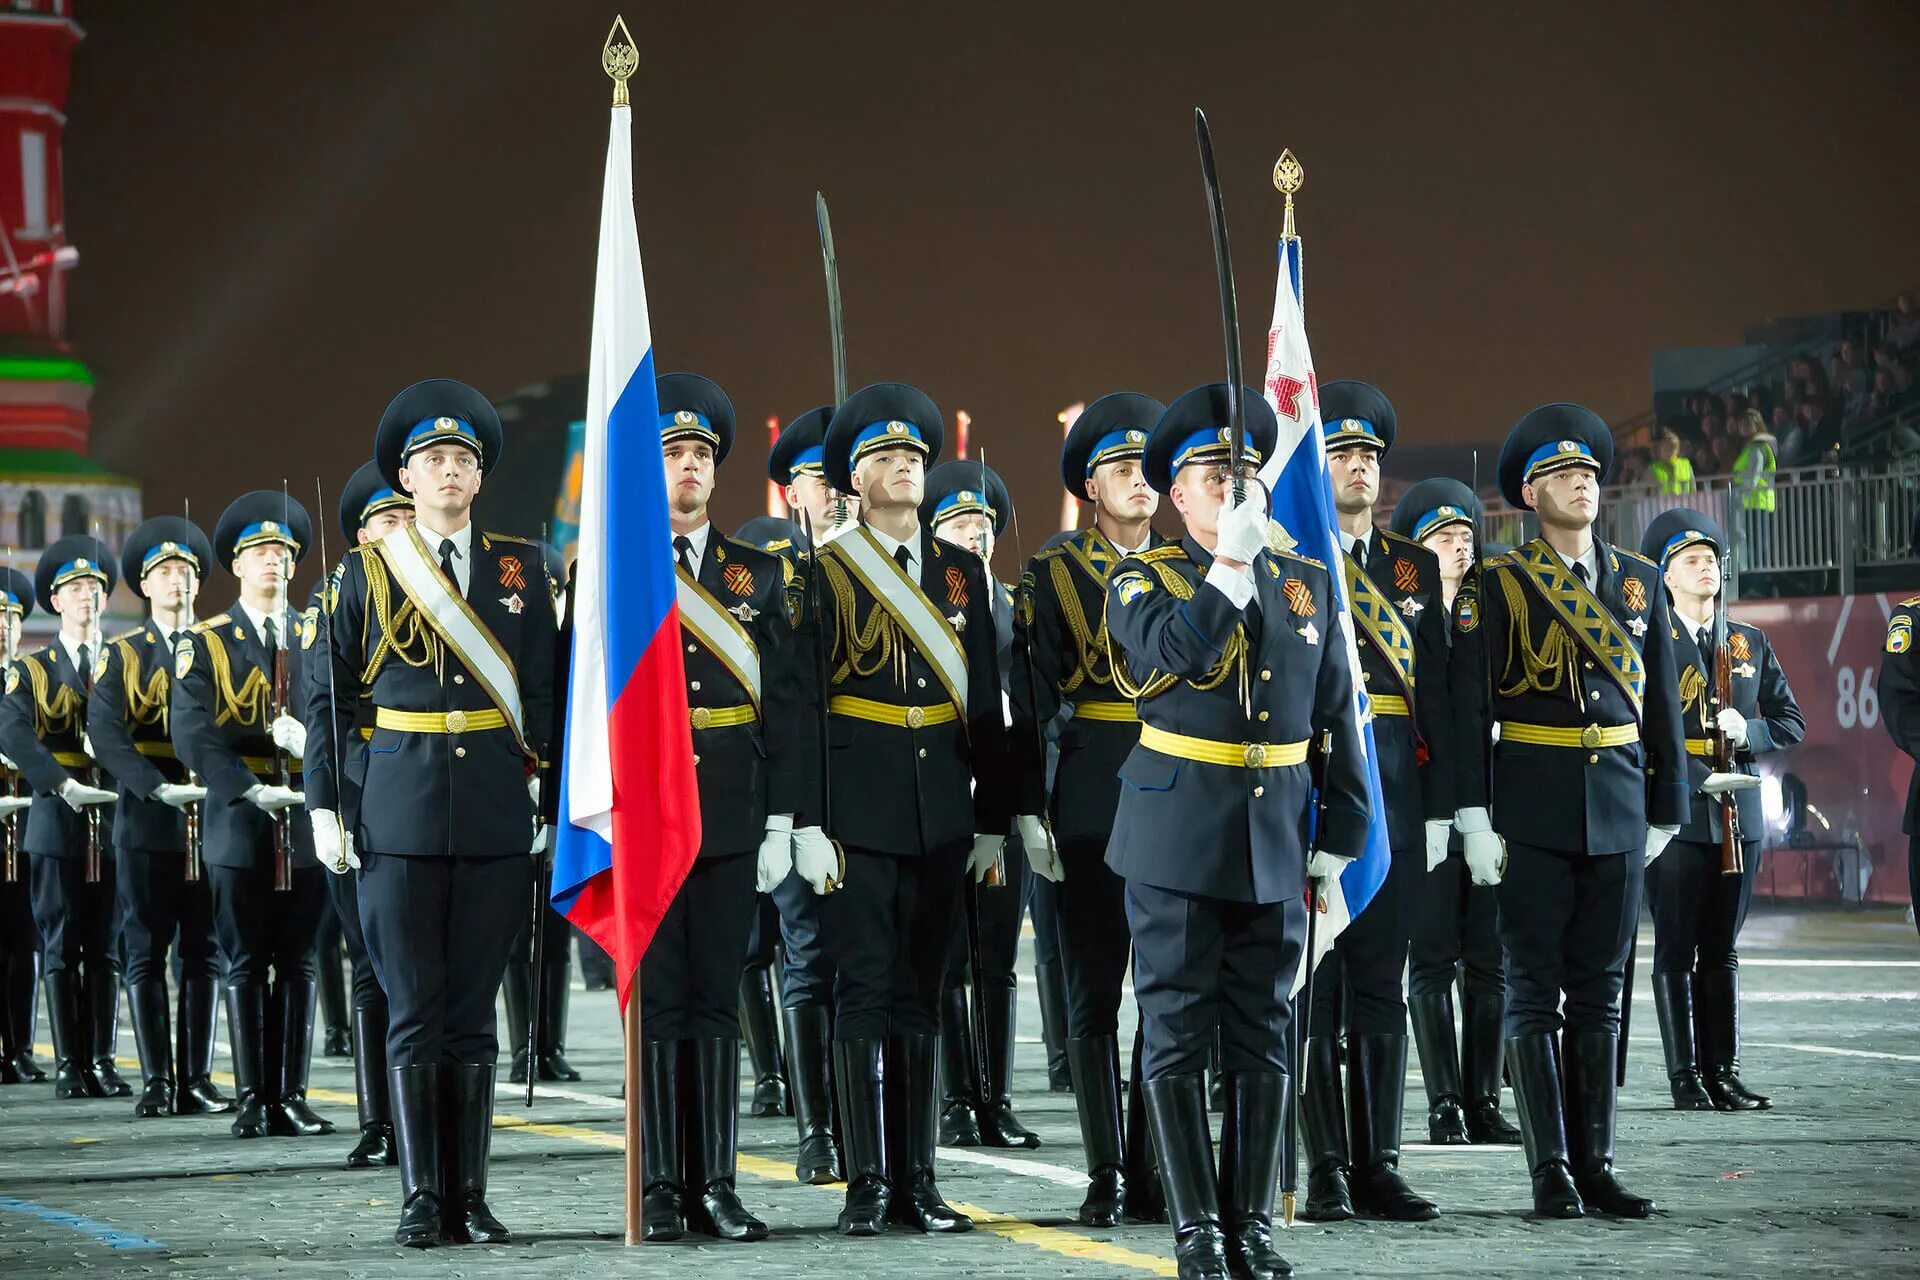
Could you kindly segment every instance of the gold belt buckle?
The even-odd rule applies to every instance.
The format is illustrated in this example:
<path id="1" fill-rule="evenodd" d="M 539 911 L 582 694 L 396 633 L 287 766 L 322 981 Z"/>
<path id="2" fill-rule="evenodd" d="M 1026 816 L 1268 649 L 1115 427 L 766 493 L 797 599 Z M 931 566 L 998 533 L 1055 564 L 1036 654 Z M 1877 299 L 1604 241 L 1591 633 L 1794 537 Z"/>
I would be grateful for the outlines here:
<path id="1" fill-rule="evenodd" d="M 446 713 L 445 722 L 446 731 L 450 734 L 458 734 L 465 731 L 468 721 L 468 714 L 463 710 L 454 710 Z"/>
<path id="2" fill-rule="evenodd" d="M 1583 747 L 1591 750 L 1600 747 L 1602 740 L 1602 731 L 1599 725 L 1589 724 L 1582 729 L 1581 736 L 1581 743 Z"/>
<path id="3" fill-rule="evenodd" d="M 1260 768 L 1265 766 L 1267 748 L 1265 744 L 1251 743 L 1244 746 L 1244 765 L 1248 768 Z"/>
<path id="4" fill-rule="evenodd" d="M 705 729 L 710 726 L 712 715 L 710 708 L 703 706 L 690 708 L 689 715 L 691 727 L 695 729 Z"/>
<path id="5" fill-rule="evenodd" d="M 925 725 L 925 709 L 917 705 L 908 707 L 905 714 L 905 721 L 908 728 L 919 729 Z"/>

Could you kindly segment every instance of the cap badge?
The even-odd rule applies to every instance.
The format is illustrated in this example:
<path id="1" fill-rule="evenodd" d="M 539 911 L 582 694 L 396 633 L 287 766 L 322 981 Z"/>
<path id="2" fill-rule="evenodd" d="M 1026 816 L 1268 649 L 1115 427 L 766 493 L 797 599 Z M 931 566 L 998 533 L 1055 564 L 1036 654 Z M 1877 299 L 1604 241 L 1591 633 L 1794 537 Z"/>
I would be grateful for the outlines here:
<path id="1" fill-rule="evenodd" d="M 460 429 L 458 421 L 451 417 L 443 416 L 436 419 L 433 426 L 434 432 L 456 432 Z"/>
<path id="2" fill-rule="evenodd" d="M 900 435 L 907 434 L 909 430 L 908 426 L 904 421 L 894 420 L 886 423 L 886 430 L 889 434 L 896 435 Z"/>
<path id="3" fill-rule="evenodd" d="M 1143 431 L 1136 429 L 1127 431 L 1126 436 L 1127 441 L 1132 444 L 1141 444 L 1145 442 L 1146 436 Z"/>

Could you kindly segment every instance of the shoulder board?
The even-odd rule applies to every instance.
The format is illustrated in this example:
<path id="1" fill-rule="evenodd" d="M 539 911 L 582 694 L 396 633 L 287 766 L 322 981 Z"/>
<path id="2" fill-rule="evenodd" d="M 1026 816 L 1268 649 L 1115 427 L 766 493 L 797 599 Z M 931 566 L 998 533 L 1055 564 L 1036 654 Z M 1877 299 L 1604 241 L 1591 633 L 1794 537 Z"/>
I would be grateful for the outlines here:
<path id="1" fill-rule="evenodd" d="M 1637 563 L 1649 569 L 1657 568 L 1652 561 L 1636 552 L 1627 549 L 1623 547 L 1614 547 L 1617 554 L 1623 558 Z"/>
<path id="2" fill-rule="evenodd" d="M 483 542 L 489 544 L 495 542 L 504 542 L 532 546 L 537 545 L 532 539 L 488 531 L 482 533 Z"/>
<path id="3" fill-rule="evenodd" d="M 121 632 L 106 639 L 106 643 L 113 644 L 126 640 L 130 640 L 144 635 L 145 629 L 144 625 Z"/>
<path id="4" fill-rule="evenodd" d="M 790 551 L 792 547 L 792 539 L 778 539 L 762 545 L 760 549 L 770 553 L 778 553 Z"/>
<path id="5" fill-rule="evenodd" d="M 1483 569 L 1490 567 L 1501 567 L 1511 563 L 1510 555 L 1505 552 L 1491 556 L 1483 557 L 1480 562 L 1479 567 Z"/>
<path id="6" fill-rule="evenodd" d="M 1032 558 L 1036 563 L 1061 556 L 1065 551 L 1065 543 L 1052 547 L 1043 549 Z"/>
<path id="7" fill-rule="evenodd" d="M 1383 529 L 1379 530 L 1388 542 L 1404 544 L 1408 546 L 1425 550 L 1421 544 L 1390 529 Z"/>
<path id="8" fill-rule="evenodd" d="M 1143 551 L 1129 558 L 1150 563 L 1154 563 L 1178 559 L 1187 559 L 1186 554 L 1182 545 L 1175 541 L 1168 544 Z"/>
<path id="9" fill-rule="evenodd" d="M 1920 606 L 1920 595 L 1915 595 L 1900 602 L 1897 608 L 1907 608 Z"/>
<path id="10" fill-rule="evenodd" d="M 195 633 L 201 633 L 224 626 L 230 619 L 230 613 L 223 613 L 195 624 L 191 630 Z"/>
<path id="11" fill-rule="evenodd" d="M 770 565 L 782 563 L 782 557 L 771 551 L 763 549 L 754 544 L 740 541 L 725 535 L 717 535 L 716 542 L 728 548 L 730 554 L 737 554 L 746 560 Z"/>
<path id="12" fill-rule="evenodd" d="M 51 647 L 37 651 L 18 655 L 17 662 L 37 668 L 43 667 L 45 658 L 51 651 Z"/>
<path id="13" fill-rule="evenodd" d="M 1325 571 L 1327 567 L 1322 561 L 1291 551 L 1274 552 L 1270 550 L 1269 554 L 1282 558 L 1306 564 L 1318 569 Z"/>

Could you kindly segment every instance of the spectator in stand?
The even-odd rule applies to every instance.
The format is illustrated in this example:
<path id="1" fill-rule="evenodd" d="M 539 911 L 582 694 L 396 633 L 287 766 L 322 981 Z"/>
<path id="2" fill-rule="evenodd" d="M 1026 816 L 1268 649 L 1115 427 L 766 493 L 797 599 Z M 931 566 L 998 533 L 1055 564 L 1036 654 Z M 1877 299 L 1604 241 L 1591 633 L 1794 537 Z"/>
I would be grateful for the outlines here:
<path id="1" fill-rule="evenodd" d="M 1652 457 L 1648 472 L 1648 479 L 1655 491 L 1662 495 L 1679 495 L 1692 492 L 1695 487 L 1694 473 L 1691 461 L 1681 453 L 1679 436 L 1671 428 L 1662 427 L 1657 430 L 1651 446 Z"/>
<path id="2" fill-rule="evenodd" d="M 1810 399 L 1799 404 L 1796 415 L 1797 423 L 1802 434 L 1801 455 L 1795 460 L 1798 465 L 1811 465 L 1831 462 L 1836 459 L 1841 443 L 1838 419 L 1827 412 L 1823 402 Z"/>
<path id="3" fill-rule="evenodd" d="M 1864 393 L 1870 385 L 1870 373 L 1867 367 L 1867 362 L 1856 341 L 1849 339 L 1843 339 L 1833 359 L 1832 368 L 1833 380 L 1836 388 L 1850 396 Z"/>
<path id="4" fill-rule="evenodd" d="M 1893 394 L 1891 408 L 1896 411 L 1910 410 L 1920 405 L 1920 390 L 1915 390 L 1914 361 L 1906 360 L 1894 364 L 1891 380 Z"/>
<path id="5" fill-rule="evenodd" d="M 1875 370 L 1869 388 L 1850 399 L 1844 425 L 1848 428 L 1873 424 L 1897 408 L 1897 393 L 1892 372 L 1887 368 Z"/>
<path id="6" fill-rule="evenodd" d="M 1897 299 L 1885 333 L 1886 345 L 1900 352 L 1911 352 L 1920 347 L 1920 308 L 1916 308 L 1911 294 L 1902 294 Z"/>
<path id="7" fill-rule="evenodd" d="M 1745 565 L 1755 569 L 1764 568 L 1770 540 L 1771 519 L 1776 507 L 1775 473 L 1777 469 L 1776 441 L 1757 412 L 1750 412 L 1731 423 L 1733 436 L 1740 450 L 1731 462 L 1733 501 L 1729 516 L 1737 514 L 1746 555 Z"/>

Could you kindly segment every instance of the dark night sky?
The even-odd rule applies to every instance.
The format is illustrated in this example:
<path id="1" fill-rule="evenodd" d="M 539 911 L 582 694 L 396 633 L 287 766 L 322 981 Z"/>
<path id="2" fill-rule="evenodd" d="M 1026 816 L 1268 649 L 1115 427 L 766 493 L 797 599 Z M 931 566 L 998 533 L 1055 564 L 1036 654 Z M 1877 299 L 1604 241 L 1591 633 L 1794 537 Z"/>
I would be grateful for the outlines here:
<path id="1" fill-rule="evenodd" d="M 1209 110 L 1232 220 L 1245 341 L 1255 377 L 1271 302 L 1278 201 L 1267 175 L 1283 145 L 1303 158 L 1308 318 L 1321 376 L 1370 379 L 1397 402 L 1403 440 L 1492 439 L 1535 403 L 1577 398 L 1615 420 L 1645 408 L 1653 348 L 1736 342 L 1750 320 L 1875 303 L 1920 280 L 1920 171 L 1913 153 L 1920 6 L 1880 5 L 1196 5 L 1109 0 L 1099 5 L 660 5 L 626 12 L 643 58 L 634 89 L 636 200 L 659 366 L 704 371 L 729 389 L 752 436 L 721 477 L 723 525 L 758 510 L 760 422 L 828 399 L 830 375 L 811 195 L 824 189 L 834 209 L 854 384 L 896 378 L 921 384 L 948 414 L 962 407 L 1026 511 L 1057 509 L 1057 408 L 1119 388 L 1172 396 L 1221 374 L 1218 311 L 1190 111 Z M 584 366 L 609 84 L 597 63 L 613 0 L 283 4 L 83 3 L 65 158 L 77 349 L 96 368 L 95 455 L 146 481 L 149 510 L 214 511 L 243 487 L 337 483 L 367 454 L 378 413 L 396 389 L 423 375 L 461 376 L 493 395 Z"/>

